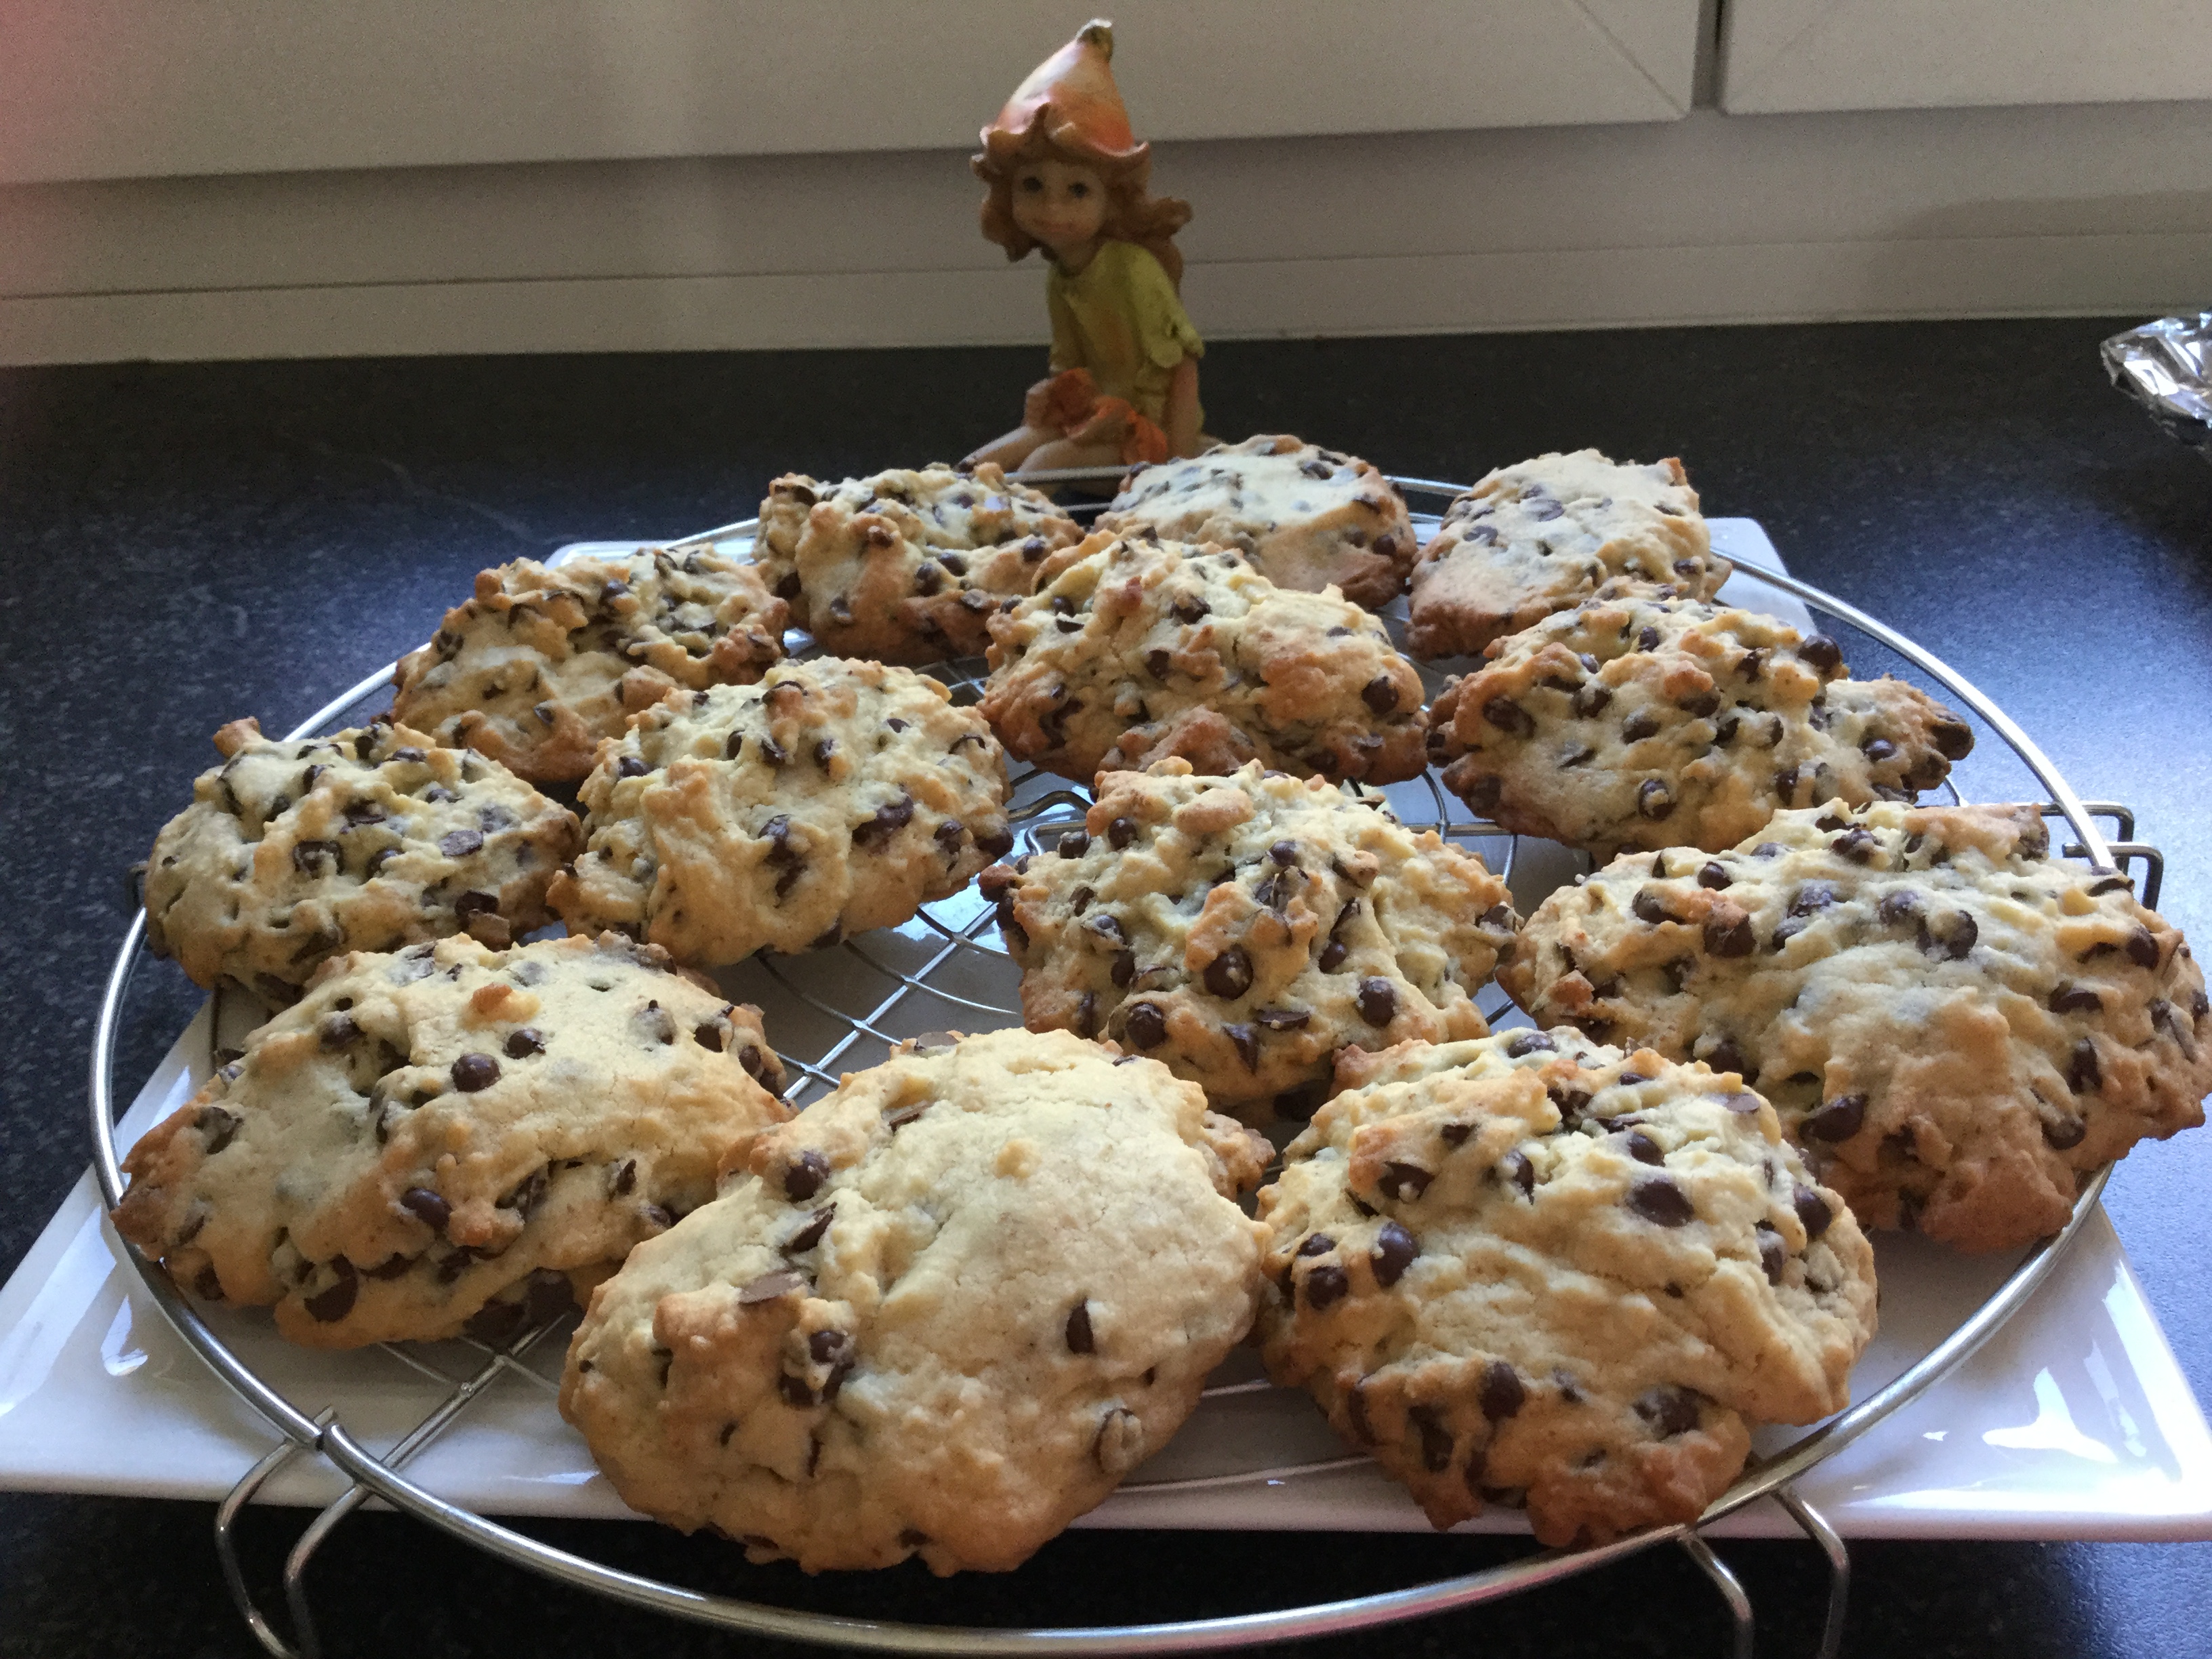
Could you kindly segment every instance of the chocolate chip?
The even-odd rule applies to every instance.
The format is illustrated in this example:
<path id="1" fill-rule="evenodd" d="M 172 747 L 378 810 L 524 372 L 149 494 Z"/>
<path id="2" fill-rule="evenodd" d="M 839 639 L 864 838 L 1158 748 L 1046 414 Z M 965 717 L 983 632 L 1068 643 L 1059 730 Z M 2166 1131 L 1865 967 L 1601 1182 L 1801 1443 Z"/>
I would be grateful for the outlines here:
<path id="1" fill-rule="evenodd" d="M 450 1205 L 439 1193 L 428 1188 L 416 1186 L 403 1193 L 398 1201 L 401 1206 L 435 1231 L 442 1232 L 450 1217 Z"/>
<path id="2" fill-rule="evenodd" d="M 303 1305 L 311 1316 L 319 1322 L 334 1322 L 343 1319 L 353 1310 L 358 1293 L 358 1279 L 356 1269 L 346 1257 L 339 1255 L 330 1264 L 338 1275 L 336 1280 L 323 1291 L 305 1298 Z"/>
<path id="3" fill-rule="evenodd" d="M 1349 1291 L 1348 1277 L 1342 1267 L 1333 1263 L 1324 1263 L 1312 1268 L 1305 1277 L 1304 1288 L 1308 1305 L 1316 1311 L 1322 1310 L 1344 1297 Z"/>
<path id="4" fill-rule="evenodd" d="M 1249 989 L 1253 977 L 1252 964 L 1249 955 L 1242 946 L 1233 945 L 1213 958 L 1204 971 L 1203 979 L 1207 990 L 1213 995 L 1223 1000 L 1232 1000 L 1241 997 Z"/>
<path id="5" fill-rule="evenodd" d="M 809 1149 L 801 1152 L 799 1157 L 786 1165 L 782 1177 L 782 1185 L 788 1199 L 795 1203 L 813 1197 L 830 1175 L 831 1167 L 827 1158 L 819 1152 Z"/>
<path id="6" fill-rule="evenodd" d="M 1303 1240 L 1294 1254 L 1296 1258 L 1304 1258 L 1328 1254 L 1335 1249 L 1335 1243 L 1332 1237 L 1324 1233 L 1316 1232 Z"/>
<path id="7" fill-rule="evenodd" d="M 1797 1183 L 1793 1188 L 1792 1201 L 1794 1209 L 1809 1239 L 1817 1239 L 1827 1231 L 1833 1219 L 1833 1213 L 1825 1199 L 1815 1189 Z"/>
<path id="8" fill-rule="evenodd" d="M 1830 851 L 1850 861 L 1863 865 L 1871 863 L 1881 850 L 1879 842 L 1870 831 L 1861 826 L 1854 826 L 1829 843 Z"/>
<path id="9" fill-rule="evenodd" d="M 2101 996 L 2094 990 L 2062 980 L 2054 988 L 2048 997 L 2047 1006 L 2053 1013 L 2088 1012 L 2102 1012 Z"/>
<path id="10" fill-rule="evenodd" d="M 483 848 L 483 837 L 480 831 L 463 829 L 452 831 L 441 837 L 438 843 L 441 852 L 447 857 L 459 858 L 474 854 Z"/>
<path id="11" fill-rule="evenodd" d="M 1434 1172 L 1408 1163 L 1393 1161 L 1387 1163 L 1376 1182 L 1376 1190 L 1383 1198 L 1395 1201 L 1417 1201 L 1434 1179 Z"/>
<path id="12" fill-rule="evenodd" d="M 1395 1220 L 1386 1220 L 1378 1231 L 1370 1261 L 1377 1284 L 1386 1288 L 1395 1285 L 1418 1255 L 1418 1247 L 1412 1235 Z"/>
<path id="13" fill-rule="evenodd" d="M 1114 818 L 1108 826 L 1107 836 L 1110 847 L 1115 850 L 1126 849 L 1134 839 L 1137 827 L 1133 820 L 1126 817 Z"/>
<path id="14" fill-rule="evenodd" d="M 498 1063 L 492 1056 L 479 1053 L 467 1053 L 459 1057 L 451 1065 L 450 1074 L 454 1086 L 462 1092 L 476 1092 L 489 1087 L 497 1080 L 501 1072 Z"/>
<path id="15" fill-rule="evenodd" d="M 1978 927 L 1971 915 L 1962 911 L 1944 913 L 1922 922 L 1917 933 L 1917 945 L 1923 953 L 1937 960 L 1963 960 L 1970 952 L 1978 939 Z"/>
<path id="16" fill-rule="evenodd" d="M 1877 906 L 1877 916 L 1886 925 L 1897 926 L 1917 921 L 1923 910 L 1923 901 L 1917 892 L 1909 889 L 1901 889 L 1884 896 Z"/>
<path id="17" fill-rule="evenodd" d="M 1394 988 L 1386 978 L 1369 977 L 1360 981 L 1357 999 L 1358 1012 L 1365 1022 L 1378 1028 L 1387 1026 L 1396 1015 L 1397 1000 Z M 1323 966 L 1327 970 L 1328 963 L 1324 955 Z"/>
<path id="18" fill-rule="evenodd" d="M 940 823 L 932 835 L 948 860 L 957 860 L 959 854 L 965 831 L 957 820 L 948 818 Z"/>
<path id="19" fill-rule="evenodd" d="M 1095 1352 L 1095 1340 L 1088 1301 L 1079 1301 L 1067 1316 L 1065 1325 L 1065 1340 L 1070 1352 L 1079 1354 L 1090 1354 Z"/>
<path id="20" fill-rule="evenodd" d="M 325 1016 L 319 1025 L 319 1039 L 320 1047 L 326 1051 L 342 1050 L 360 1038 L 362 1034 L 359 1027 L 349 1013 L 339 1012 Z"/>
<path id="21" fill-rule="evenodd" d="M 1157 648 L 1151 651 L 1146 657 L 1146 667 L 1154 678 L 1164 681 L 1169 673 L 1170 663 L 1170 653 L 1164 649 Z"/>
<path id="22" fill-rule="evenodd" d="M 2072 1050 L 2067 1076 L 2069 1087 L 2075 1095 L 2095 1094 L 2100 1092 L 2102 1085 L 2101 1067 L 2095 1045 L 2092 1039 L 2085 1037 L 2078 1041 Z"/>
<path id="23" fill-rule="evenodd" d="M 1658 895 L 1650 888 L 1639 889 L 1631 902 L 1632 914 L 1639 920 L 1656 924 L 1669 920 L 1662 902 Z"/>
<path id="24" fill-rule="evenodd" d="M 1486 1365 L 1479 1387 L 1478 1402 L 1485 1417 L 1493 1423 L 1515 1416 L 1526 1402 L 1526 1388 L 1514 1367 L 1504 1359 L 1493 1359 Z"/>
<path id="25" fill-rule="evenodd" d="M 1754 1224 L 1754 1231 L 1762 1267 L 1771 1285 L 1779 1285 L 1783 1280 L 1788 1258 L 1787 1249 L 1779 1232 L 1771 1223 L 1761 1221 Z"/>
<path id="26" fill-rule="evenodd" d="M 2159 965 L 2160 955 L 2158 945 L 2153 935 L 2144 927 L 2138 926 L 2124 944 L 2124 951 L 2130 960 L 2136 965 L 2147 969 L 2154 969 Z"/>
<path id="27" fill-rule="evenodd" d="M 1634 1412 L 1661 1437 L 1670 1437 L 1695 1430 L 1699 1423 L 1698 1395 L 1692 1389 L 1671 1385 L 1658 1385 L 1644 1392 L 1633 1402 Z"/>
<path id="28" fill-rule="evenodd" d="M 1128 1006 L 1125 1015 L 1124 1028 L 1129 1038 L 1141 1048 L 1149 1049 L 1157 1047 L 1165 1040 L 1167 1033 L 1165 1015 L 1158 1005 L 1148 1002 L 1138 1002 Z"/>
<path id="29" fill-rule="evenodd" d="M 1082 831 L 1077 830 L 1062 835 L 1057 843 L 1057 852 L 1060 857 L 1070 859 L 1082 857 L 1089 849 L 1089 836 Z"/>
<path id="30" fill-rule="evenodd" d="M 1841 666 L 1843 659 L 1840 646 L 1830 636 L 1816 633 L 1805 637 L 1796 647 L 1800 657 L 1824 674 L 1832 674 Z"/>
<path id="31" fill-rule="evenodd" d="M 740 1306 L 751 1306 L 779 1299 L 793 1291 L 805 1288 L 807 1282 L 804 1275 L 793 1268 L 781 1268 L 756 1277 L 739 1289 L 737 1299 Z"/>
<path id="32" fill-rule="evenodd" d="M 1653 821 L 1663 820 L 1672 813 L 1676 804 L 1672 788 L 1666 781 L 1653 777 L 1639 785 L 1637 799 L 1638 811 L 1644 818 Z"/>
<path id="33" fill-rule="evenodd" d="M 1702 941 L 1706 953 L 1717 957 L 1739 957 L 1751 955 L 1756 948 L 1756 937 L 1750 918 L 1740 913 L 1732 918 L 1718 914 L 1708 917 L 1702 930 Z"/>
<path id="34" fill-rule="evenodd" d="M 1299 853 L 1295 843 L 1288 840 L 1279 840 L 1272 844 L 1268 850 L 1268 857 L 1275 865 L 1286 868 L 1297 866 Z"/>
<path id="35" fill-rule="evenodd" d="M 625 754 L 617 760 L 615 773 L 617 779 L 644 775 L 649 769 L 644 760 L 637 756 Z M 732 733 L 731 742 L 733 745 L 741 741 L 739 734 Z"/>
<path id="36" fill-rule="evenodd" d="M 1671 1178 L 1663 1175 L 1640 1178 L 1631 1186 L 1626 1201 L 1630 1208 L 1643 1218 L 1662 1226 L 1674 1227 L 1686 1224 L 1695 1218 L 1694 1206 Z"/>
<path id="37" fill-rule="evenodd" d="M 1495 1167 L 1501 1180 L 1518 1188 L 1526 1197 L 1532 1197 L 1536 1177 L 1532 1161 L 1522 1152 L 1516 1150 L 1508 1152 Z"/>
<path id="38" fill-rule="evenodd" d="M 503 1046 L 505 1054 L 511 1059 L 521 1059 L 544 1052 L 544 1043 L 543 1034 L 535 1028 L 525 1026 L 518 1029 L 507 1036 Z"/>
<path id="39" fill-rule="evenodd" d="M 1804 1119 L 1799 1131 L 1803 1137 L 1833 1143 L 1845 1141 L 1858 1133 L 1864 1121 L 1868 1097 L 1863 1094 L 1848 1094 L 1827 1101 Z"/>
<path id="40" fill-rule="evenodd" d="M 1510 735 L 1524 738 L 1533 736 L 1535 729 L 1534 720 L 1527 712 L 1509 698 L 1502 696 L 1489 699 L 1483 706 L 1482 714 L 1488 723 Z"/>
<path id="41" fill-rule="evenodd" d="M 811 1249 L 821 1243 L 834 1218 L 836 1212 L 833 1205 L 815 1211 L 784 1243 L 781 1248 L 785 1255 L 799 1255 Z"/>
<path id="42" fill-rule="evenodd" d="M 608 1184 L 611 1195 L 616 1197 L 625 1196 L 635 1188 L 636 1176 L 636 1159 L 626 1158 L 611 1170 Z"/>
<path id="43" fill-rule="evenodd" d="M 1974 738 L 1971 727 L 1957 719 L 1944 718 L 1936 720 L 1930 726 L 1929 738 L 1939 753 L 1948 759 L 1954 761 L 1964 758 L 1974 747 Z"/>
<path id="44" fill-rule="evenodd" d="M 1363 689 L 1361 696 L 1366 705 L 1378 715 L 1388 715 L 1400 705 L 1401 695 L 1398 687 L 1389 675 L 1382 675 L 1371 679 Z"/>
<path id="45" fill-rule="evenodd" d="M 1624 1139 L 1625 1149 L 1634 1160 L 1650 1165 L 1663 1165 L 1666 1153 L 1657 1142 L 1640 1127 L 1628 1130 Z"/>
<path id="46" fill-rule="evenodd" d="M 2042 1132 L 2047 1143 L 2055 1150 L 2063 1151 L 2069 1150 L 2081 1143 L 2086 1136 L 2086 1123 L 2079 1117 L 2067 1115 L 2043 1122 Z"/>
<path id="47" fill-rule="evenodd" d="M 298 842 L 293 848 L 291 856 L 295 866 L 302 874 L 312 878 L 336 872 L 340 862 L 340 848 L 336 842 L 311 840 Z M 473 832 L 455 832 L 465 835 Z"/>

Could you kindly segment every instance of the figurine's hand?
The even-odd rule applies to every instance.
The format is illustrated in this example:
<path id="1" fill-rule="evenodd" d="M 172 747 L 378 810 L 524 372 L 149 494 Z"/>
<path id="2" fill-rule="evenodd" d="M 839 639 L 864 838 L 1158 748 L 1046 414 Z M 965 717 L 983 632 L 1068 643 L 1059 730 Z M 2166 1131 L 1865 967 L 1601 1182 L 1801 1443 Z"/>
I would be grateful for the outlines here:
<path id="1" fill-rule="evenodd" d="M 1026 393 L 1023 413 L 1023 425 L 1031 428 L 1057 431 L 1060 424 L 1054 416 L 1051 408 L 1051 394 L 1054 381 L 1051 376 L 1034 384 Z"/>

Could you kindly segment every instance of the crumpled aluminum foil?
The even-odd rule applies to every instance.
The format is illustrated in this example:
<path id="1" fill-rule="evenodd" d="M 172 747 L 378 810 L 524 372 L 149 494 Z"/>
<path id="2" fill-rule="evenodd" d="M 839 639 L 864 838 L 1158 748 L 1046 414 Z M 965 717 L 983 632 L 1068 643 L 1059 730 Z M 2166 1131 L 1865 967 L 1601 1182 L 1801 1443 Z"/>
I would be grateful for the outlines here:
<path id="1" fill-rule="evenodd" d="M 2111 380 L 2124 392 L 2142 405 L 2161 428 L 2212 461 L 2212 311 L 2189 317 L 2169 317 L 2112 337 L 2102 343 L 2100 354 Z"/>

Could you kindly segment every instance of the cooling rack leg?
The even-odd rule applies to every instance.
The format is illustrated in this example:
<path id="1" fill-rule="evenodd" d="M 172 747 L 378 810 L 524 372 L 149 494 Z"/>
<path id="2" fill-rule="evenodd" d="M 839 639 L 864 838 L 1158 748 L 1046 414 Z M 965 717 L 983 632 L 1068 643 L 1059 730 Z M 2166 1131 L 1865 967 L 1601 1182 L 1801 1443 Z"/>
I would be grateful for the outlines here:
<path id="1" fill-rule="evenodd" d="M 1776 1492 L 1776 1498 L 1795 1522 L 1823 1550 L 1830 1564 L 1831 1579 L 1825 1625 L 1817 1659 L 1839 1659 L 1850 1590 L 1850 1561 L 1844 1541 L 1821 1514 L 1800 1497 L 1793 1486 L 1784 1486 Z"/>
<path id="2" fill-rule="evenodd" d="M 246 1585 L 237 1548 L 235 1532 L 237 1519 L 252 1497 L 271 1475 L 305 1448 L 288 1439 L 257 1462 L 225 1497 L 217 1508 L 214 1524 L 215 1541 L 226 1585 L 235 1606 L 265 1651 L 279 1659 L 313 1659 L 285 1641 L 261 1612 Z M 326 1410 L 316 1421 L 325 1426 L 334 1415 Z"/>
<path id="3" fill-rule="evenodd" d="M 1691 1532 L 1680 1538 L 1681 1546 L 1721 1592 L 1729 1609 L 1733 1622 L 1731 1659 L 1753 1659 L 1754 1626 L 1753 1611 L 1748 1595 L 1733 1572 L 1722 1562 L 1698 1534 Z"/>

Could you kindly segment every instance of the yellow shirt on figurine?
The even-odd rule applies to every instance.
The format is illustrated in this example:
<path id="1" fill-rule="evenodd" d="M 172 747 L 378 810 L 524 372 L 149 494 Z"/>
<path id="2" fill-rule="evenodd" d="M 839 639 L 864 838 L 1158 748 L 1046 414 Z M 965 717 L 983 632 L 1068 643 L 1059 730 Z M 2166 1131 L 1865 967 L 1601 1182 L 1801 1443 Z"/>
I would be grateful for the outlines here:
<path id="1" fill-rule="evenodd" d="M 1192 324 L 1166 271 L 1151 252 L 1133 242 L 1115 240 L 1104 242 L 1081 271 L 1070 276 L 1054 264 L 1048 278 L 1048 301 L 1053 331 L 1051 367 L 1055 373 L 1079 368 L 1089 370 L 1102 394 L 1124 398 L 1151 422 L 1163 422 L 1172 371 L 1186 357 L 1202 357 L 1205 344 Z"/>

